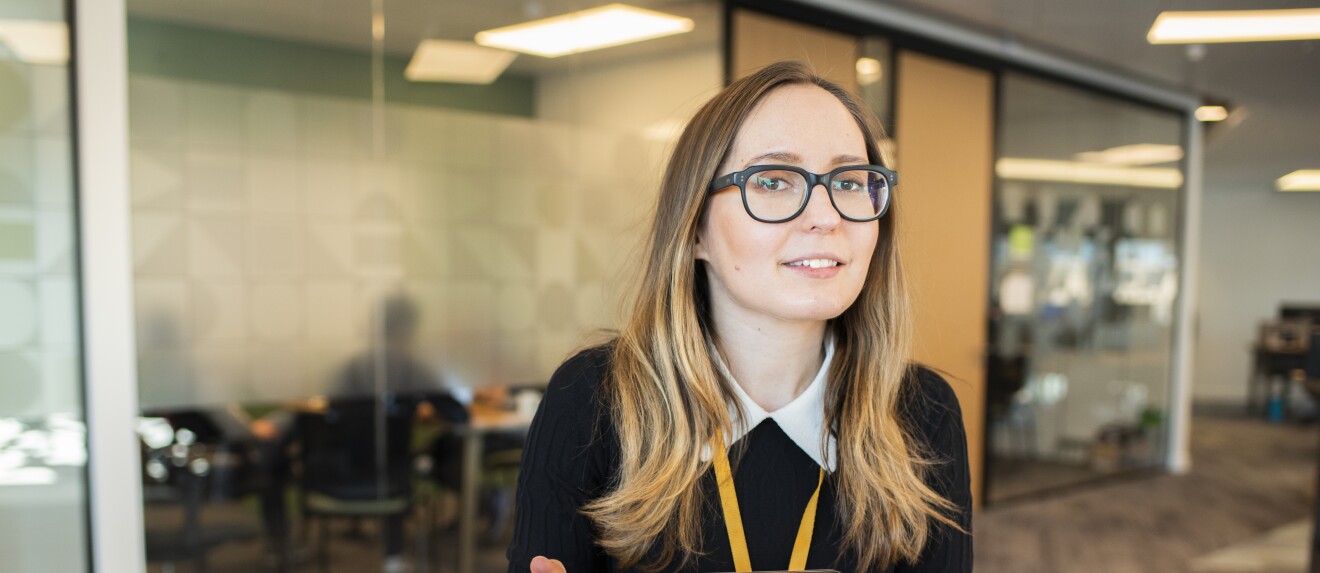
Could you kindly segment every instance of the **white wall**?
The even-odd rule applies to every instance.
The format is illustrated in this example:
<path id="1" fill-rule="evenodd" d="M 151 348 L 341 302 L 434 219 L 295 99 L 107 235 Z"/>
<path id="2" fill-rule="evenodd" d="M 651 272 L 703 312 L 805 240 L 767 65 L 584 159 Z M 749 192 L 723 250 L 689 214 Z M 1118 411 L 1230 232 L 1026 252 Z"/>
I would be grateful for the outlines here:
<path id="1" fill-rule="evenodd" d="M 678 135 L 676 131 L 697 109 L 722 88 L 722 60 L 717 49 L 712 47 L 656 56 L 641 60 L 631 60 L 574 73 L 541 77 L 538 82 L 537 113 L 544 118 L 646 134 L 656 139 L 667 133 Z"/>
<path id="2" fill-rule="evenodd" d="M 1280 193 L 1264 186 L 1233 185 L 1234 181 L 1217 181 L 1208 162 L 1202 216 L 1202 244 L 1193 394 L 1194 400 L 1245 402 L 1251 362 L 1249 350 L 1259 322 L 1276 317 L 1282 302 L 1308 302 L 1320 305 L 1320 193 Z"/>

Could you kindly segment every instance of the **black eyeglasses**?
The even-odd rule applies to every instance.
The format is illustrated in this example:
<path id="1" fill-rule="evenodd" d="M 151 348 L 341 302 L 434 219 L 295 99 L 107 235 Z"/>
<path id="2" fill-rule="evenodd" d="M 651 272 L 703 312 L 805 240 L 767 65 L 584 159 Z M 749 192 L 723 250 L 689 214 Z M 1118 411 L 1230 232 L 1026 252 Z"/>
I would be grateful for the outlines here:
<path id="1" fill-rule="evenodd" d="M 897 185 L 897 173 L 884 167 L 872 165 L 860 165 L 839 167 L 825 174 L 816 174 L 799 167 L 783 165 L 759 165 L 718 177 L 712 182 L 709 191 L 716 192 L 736 185 L 740 190 L 745 210 L 755 220 L 767 223 L 779 223 L 794 219 L 803 212 L 816 185 L 825 185 L 833 206 L 845 220 L 857 222 L 875 221 L 887 212 L 891 199 L 893 187 Z"/>

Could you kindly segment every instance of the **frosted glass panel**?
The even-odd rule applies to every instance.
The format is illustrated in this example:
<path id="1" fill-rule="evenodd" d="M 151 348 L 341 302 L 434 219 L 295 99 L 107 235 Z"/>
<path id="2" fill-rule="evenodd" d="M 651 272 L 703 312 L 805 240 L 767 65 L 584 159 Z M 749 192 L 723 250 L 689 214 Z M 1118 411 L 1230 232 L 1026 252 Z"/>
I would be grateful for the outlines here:
<path id="1" fill-rule="evenodd" d="M 993 238 L 989 365 L 990 501 L 1056 488 L 1130 469 L 1158 466 L 1166 448 L 1169 385 L 1180 260 L 1178 238 L 1183 149 L 1181 116 L 1011 72 L 1003 77 Z"/>
<path id="2" fill-rule="evenodd" d="M 71 144 L 65 2 L 48 0 L 17 0 L 0 3 L 0 8 L 0 135 L 0 451 L 0 551 L 6 572 L 87 571 L 85 466 L 87 462 L 79 347 L 80 330 L 75 252 L 76 219 L 73 208 Z"/>
<path id="3" fill-rule="evenodd" d="M 211 566 L 244 570 L 284 558 L 298 567 L 319 544 L 319 518 L 303 519 L 317 457 L 308 433 L 354 397 L 392 404 L 397 395 L 424 396 L 414 418 L 424 473 L 406 489 L 412 496 L 400 547 L 397 518 L 326 523 L 334 569 L 378 570 L 401 559 L 420 570 L 451 569 L 462 555 L 462 571 L 505 569 L 500 542 L 521 438 L 515 433 L 483 439 L 479 485 L 460 480 L 462 415 L 447 417 L 446 407 L 475 411 L 474 404 L 509 410 L 515 394 L 534 395 L 563 360 L 601 329 L 617 327 L 619 299 L 640 244 L 667 150 L 688 117 L 722 86 L 719 3 L 654 1 L 646 7 L 694 19 L 695 29 L 688 34 L 553 59 L 522 55 L 490 85 L 408 81 L 403 70 L 422 39 L 471 40 L 477 31 L 590 7 L 594 2 L 386 3 L 374 16 L 371 3 L 319 0 L 258 6 L 252 2 L 129 0 L 129 106 L 135 296 L 139 382 L 144 434 L 175 432 L 149 448 L 144 468 L 148 547 L 187 514 L 187 486 L 206 492 L 195 531 L 230 525 L 244 532 L 209 551 Z M 392 492 L 390 405 L 359 434 L 383 458 L 364 458 L 370 483 Z M 175 471 L 176 460 L 238 460 L 229 476 Z M 190 561 L 147 551 L 152 568 Z M 372 37 L 373 17 L 384 20 L 384 36 Z M 349 455 L 350 445 L 325 455 Z"/>

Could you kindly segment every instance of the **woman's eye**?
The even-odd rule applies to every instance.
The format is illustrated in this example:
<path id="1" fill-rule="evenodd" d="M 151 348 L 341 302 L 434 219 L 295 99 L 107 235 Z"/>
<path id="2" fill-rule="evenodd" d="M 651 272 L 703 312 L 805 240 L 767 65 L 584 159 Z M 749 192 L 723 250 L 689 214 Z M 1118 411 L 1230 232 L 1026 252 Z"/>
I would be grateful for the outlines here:
<path id="1" fill-rule="evenodd" d="M 770 177 L 756 177 L 753 181 L 756 187 L 759 189 L 767 191 L 777 191 L 782 190 L 788 185 L 783 179 Z"/>
<path id="2" fill-rule="evenodd" d="M 863 185 L 856 181 L 842 180 L 844 181 L 837 181 L 833 182 L 834 190 L 842 192 L 855 192 L 863 190 Z"/>

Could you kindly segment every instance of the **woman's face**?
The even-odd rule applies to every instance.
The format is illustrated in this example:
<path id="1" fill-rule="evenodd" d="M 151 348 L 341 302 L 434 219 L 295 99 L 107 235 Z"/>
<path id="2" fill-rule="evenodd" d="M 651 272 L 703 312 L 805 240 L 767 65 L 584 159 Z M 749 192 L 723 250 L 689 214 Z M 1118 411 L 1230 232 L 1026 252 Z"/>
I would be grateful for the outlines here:
<path id="1" fill-rule="evenodd" d="M 834 208 L 823 184 L 813 189 L 806 209 L 797 217 L 784 223 L 762 223 L 751 218 L 745 210 L 737 186 L 711 194 L 698 233 L 695 258 L 705 261 L 712 303 L 717 314 L 749 314 L 789 321 L 820 321 L 837 317 L 855 301 L 863 286 L 878 234 L 878 222 L 853 222 L 843 219 Z M 826 173 L 839 166 L 869 164 L 864 137 L 854 118 L 837 98 L 815 85 L 794 84 L 780 87 L 767 94 L 747 118 L 717 176 L 764 164 L 794 165 L 815 173 Z"/>

